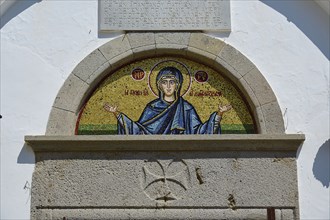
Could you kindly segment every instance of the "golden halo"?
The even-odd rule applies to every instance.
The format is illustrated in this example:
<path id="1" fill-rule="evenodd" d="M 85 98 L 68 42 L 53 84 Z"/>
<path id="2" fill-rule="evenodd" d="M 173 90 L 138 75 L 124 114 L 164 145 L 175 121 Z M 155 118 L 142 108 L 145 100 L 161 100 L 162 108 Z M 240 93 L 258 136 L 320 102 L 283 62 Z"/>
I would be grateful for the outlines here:
<path id="1" fill-rule="evenodd" d="M 158 89 L 156 83 L 156 78 L 160 70 L 166 67 L 174 67 L 178 69 L 182 74 L 183 78 L 183 82 L 181 87 L 180 96 L 185 96 L 188 92 L 190 90 L 192 79 L 191 74 L 187 66 L 184 64 L 178 61 L 174 60 L 165 60 L 155 64 L 150 71 L 148 79 L 148 84 L 149 88 L 153 94 L 157 97 L 159 96 L 158 93 Z"/>

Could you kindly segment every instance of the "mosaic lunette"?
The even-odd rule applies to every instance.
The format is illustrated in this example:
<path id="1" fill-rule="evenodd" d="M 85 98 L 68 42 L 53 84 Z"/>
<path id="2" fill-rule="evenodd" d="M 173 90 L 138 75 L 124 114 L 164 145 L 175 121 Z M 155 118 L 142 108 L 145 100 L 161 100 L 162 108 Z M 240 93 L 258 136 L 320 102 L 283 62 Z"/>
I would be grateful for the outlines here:
<path id="1" fill-rule="evenodd" d="M 252 117 L 244 101 L 235 87 L 226 79 L 212 69 L 203 65 L 183 58 L 169 57 L 162 57 L 160 58 L 151 58 L 135 62 L 120 69 L 108 76 L 95 91 L 84 107 L 81 112 L 80 119 L 77 124 L 77 134 L 168 134 L 223 133 L 255 133 L 255 128 Z M 161 91 L 160 85 L 161 77 L 157 78 L 160 71 L 166 67 L 170 67 L 176 69 L 181 73 L 182 77 L 181 82 L 179 77 L 173 79 L 178 88 L 175 88 L 174 100 L 168 101 L 164 100 L 165 90 Z M 190 108 L 202 122 L 209 122 L 204 128 L 188 129 L 185 127 L 187 123 L 187 115 L 175 122 L 180 124 L 174 124 L 175 118 L 175 113 L 181 114 L 177 107 L 180 101 Z M 148 128 L 142 127 L 138 124 L 142 114 L 146 110 L 146 106 L 149 106 L 157 100 L 166 117 L 155 120 L 152 128 Z M 210 114 L 219 113 L 219 105 L 224 108 L 232 106 L 232 109 L 228 109 L 221 117 L 221 127 L 213 129 L 214 120 L 210 121 Z M 116 117 L 109 113 L 110 107 L 114 108 Z M 171 129 L 172 125 L 179 127 L 183 129 Z M 126 115 L 128 124 L 122 123 Z M 108 107 L 104 108 L 106 102 Z M 132 126 L 135 127 L 132 131 Z"/>

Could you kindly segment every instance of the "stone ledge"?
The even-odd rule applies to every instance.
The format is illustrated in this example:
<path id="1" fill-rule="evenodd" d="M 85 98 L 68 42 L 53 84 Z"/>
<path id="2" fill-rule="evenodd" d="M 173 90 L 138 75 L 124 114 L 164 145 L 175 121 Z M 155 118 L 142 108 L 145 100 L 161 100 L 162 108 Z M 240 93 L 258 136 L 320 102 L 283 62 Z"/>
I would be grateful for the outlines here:
<path id="1" fill-rule="evenodd" d="M 278 134 L 274 135 L 264 134 L 250 134 L 248 135 L 184 135 L 180 136 L 174 135 L 169 136 L 161 135 L 142 136 L 134 135 L 96 135 L 64 136 L 25 136 L 25 142 L 36 152 L 48 152 L 93 151 L 296 151 L 301 145 L 305 139 L 305 135 L 301 134 Z"/>

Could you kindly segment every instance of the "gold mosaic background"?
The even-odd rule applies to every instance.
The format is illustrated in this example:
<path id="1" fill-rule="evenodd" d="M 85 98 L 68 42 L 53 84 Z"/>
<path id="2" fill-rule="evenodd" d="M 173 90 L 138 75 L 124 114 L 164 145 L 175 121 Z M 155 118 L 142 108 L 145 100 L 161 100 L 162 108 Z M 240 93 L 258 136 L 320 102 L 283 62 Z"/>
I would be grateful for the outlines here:
<path id="1" fill-rule="evenodd" d="M 112 114 L 104 110 L 103 105 L 107 102 L 111 104 L 118 105 L 119 110 L 128 116 L 133 120 L 137 121 L 146 105 L 151 101 L 157 98 L 152 91 L 152 89 L 157 93 L 155 81 L 156 76 L 159 70 L 166 66 L 173 66 L 179 69 L 184 76 L 184 82 L 181 91 L 181 95 L 194 106 L 202 121 L 206 121 L 212 113 L 218 110 L 218 106 L 221 102 L 222 105 L 231 104 L 233 109 L 225 113 L 221 121 L 222 133 L 255 133 L 255 127 L 250 113 L 242 98 L 234 86 L 226 79 L 212 69 L 206 66 L 183 58 L 164 57 L 152 58 L 138 61 L 121 68 L 107 77 L 95 91 L 82 110 L 80 118 L 77 124 L 77 134 L 117 134 L 117 120 Z M 208 81 L 202 83 L 198 82 L 193 78 L 196 71 L 204 71 L 208 73 Z M 134 80 L 131 74 L 135 68 L 140 68 L 144 70 L 146 74 L 142 80 Z M 150 86 L 148 85 L 150 70 L 153 70 L 150 76 Z M 190 83 L 188 69 L 191 74 L 191 84 L 189 89 Z"/>

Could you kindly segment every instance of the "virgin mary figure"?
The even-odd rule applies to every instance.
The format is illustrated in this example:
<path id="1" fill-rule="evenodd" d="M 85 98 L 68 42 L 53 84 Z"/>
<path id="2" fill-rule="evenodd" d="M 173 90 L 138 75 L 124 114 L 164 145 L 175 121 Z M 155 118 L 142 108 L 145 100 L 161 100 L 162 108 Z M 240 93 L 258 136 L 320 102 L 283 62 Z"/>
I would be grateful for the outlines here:
<path id="1" fill-rule="evenodd" d="M 224 112 L 229 111 L 232 107 L 229 105 L 223 106 L 219 105 L 218 111 L 212 113 L 206 122 L 202 123 L 193 105 L 183 99 L 180 95 L 183 79 L 182 73 L 176 67 L 166 67 L 160 70 L 156 78 L 156 83 L 159 97 L 147 104 L 138 121 L 134 121 L 132 120 L 122 112 L 117 111 L 117 106 L 111 105 L 107 103 L 104 106 L 105 110 L 113 113 L 117 119 L 118 134 L 131 134 L 135 135 L 144 134 L 220 134 L 221 132 L 220 121 Z"/>

